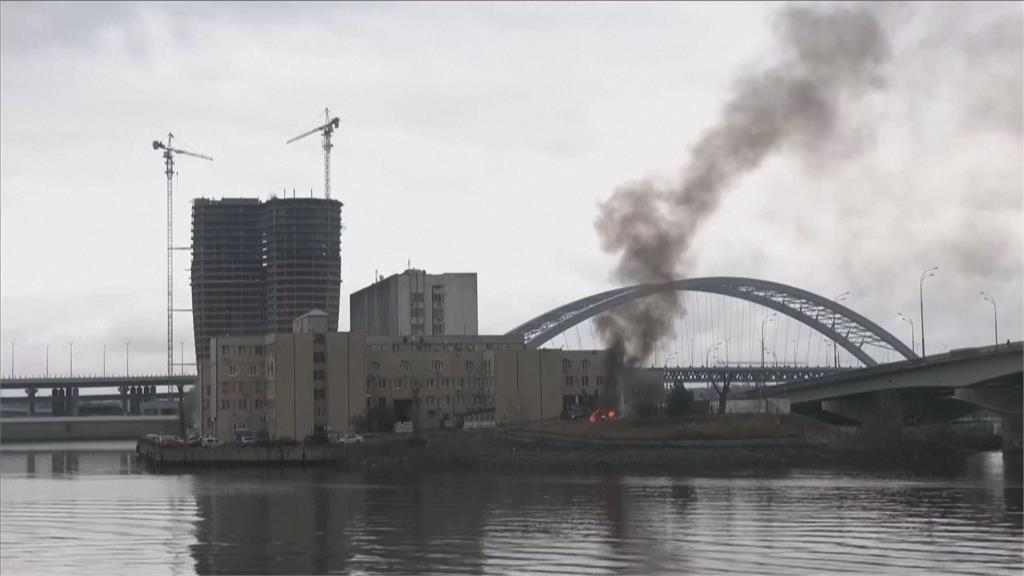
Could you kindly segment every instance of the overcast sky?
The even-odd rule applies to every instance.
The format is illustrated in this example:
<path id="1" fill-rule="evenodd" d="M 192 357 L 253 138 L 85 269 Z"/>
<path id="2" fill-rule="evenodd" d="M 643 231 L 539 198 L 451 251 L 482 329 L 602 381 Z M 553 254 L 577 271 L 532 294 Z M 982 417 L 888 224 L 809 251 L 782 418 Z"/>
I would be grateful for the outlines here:
<path id="1" fill-rule="evenodd" d="M 105 343 L 109 371 L 124 369 L 125 340 L 131 338 L 132 371 L 163 371 L 165 364 L 165 182 L 162 159 L 150 142 L 173 130 L 180 146 L 215 157 L 214 163 L 181 157 L 174 209 L 176 242 L 189 244 L 191 198 L 322 193 L 322 156 L 316 136 L 287 146 L 285 140 L 319 124 L 325 106 L 342 119 L 333 154 L 333 195 L 344 202 L 341 327 L 348 327 L 348 295 L 373 279 L 412 266 L 435 272 L 478 272 L 481 333 L 500 333 L 558 304 L 610 287 L 614 256 L 601 253 L 594 229 L 597 204 L 622 183 L 642 177 L 675 179 L 693 143 L 715 122 L 739 75 L 769 66 L 777 55 L 770 25 L 779 5 L 445 4 L 2 4 L 0 23 L 0 373 L 9 374 L 13 339 L 17 374 L 42 372 L 49 343 L 51 372 L 67 371 L 68 342 L 74 340 L 74 372 L 99 372 Z M 748 275 L 791 284 L 828 296 L 849 289 L 848 305 L 899 335 L 907 333 L 896 312 L 918 315 L 918 276 L 931 265 L 941 269 L 925 286 L 929 351 L 992 343 L 992 309 L 978 294 L 983 289 L 998 299 L 1001 340 L 1022 335 L 1022 5 L 891 5 L 880 12 L 893 47 L 884 86 L 856 105 L 857 114 L 836 147 L 836 161 L 813 164 L 779 152 L 735 185 L 695 241 L 694 275 Z M 190 307 L 187 255 L 177 253 L 175 286 L 177 306 Z M 175 330 L 192 362 L 191 317 L 180 313 Z"/>

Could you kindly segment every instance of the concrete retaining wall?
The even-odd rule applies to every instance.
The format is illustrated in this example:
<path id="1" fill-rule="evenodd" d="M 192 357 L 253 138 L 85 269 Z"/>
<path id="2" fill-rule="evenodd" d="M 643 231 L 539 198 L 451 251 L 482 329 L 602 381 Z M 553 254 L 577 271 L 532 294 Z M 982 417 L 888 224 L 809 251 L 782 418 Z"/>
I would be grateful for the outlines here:
<path id="1" fill-rule="evenodd" d="M 195 448 L 175 448 L 163 449 L 141 440 L 138 445 L 138 452 L 141 457 L 154 464 L 187 467 L 247 465 L 263 466 L 282 465 L 314 465 L 339 462 L 345 457 L 347 447 L 342 445 L 253 446 L 242 446 L 227 444 L 217 447 Z"/>
<path id="2" fill-rule="evenodd" d="M 10 417 L 0 418 L 0 442 L 20 441 L 59 441 L 115 439 L 134 439 L 149 433 L 166 434 L 179 434 L 179 420 L 177 415 L 172 416 L 106 416 L 54 417 L 50 416 Z"/>

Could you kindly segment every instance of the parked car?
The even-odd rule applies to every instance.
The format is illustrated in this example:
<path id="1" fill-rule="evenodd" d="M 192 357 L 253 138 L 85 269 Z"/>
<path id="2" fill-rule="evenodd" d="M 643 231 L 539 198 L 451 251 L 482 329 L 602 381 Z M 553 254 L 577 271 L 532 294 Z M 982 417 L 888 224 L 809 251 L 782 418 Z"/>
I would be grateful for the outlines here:
<path id="1" fill-rule="evenodd" d="M 145 434 L 144 440 L 151 443 L 155 444 L 159 444 L 160 439 L 160 435 L 155 433 Z"/>
<path id="2" fill-rule="evenodd" d="M 201 443 L 202 447 L 215 447 L 223 444 L 214 436 L 210 435 L 202 436 Z"/>
<path id="3" fill-rule="evenodd" d="M 341 437 L 338 441 L 338 443 L 346 445 L 350 445 L 359 444 L 364 442 L 363 436 L 358 434 L 351 433 Z"/>
<path id="4" fill-rule="evenodd" d="M 159 437 L 159 447 L 163 449 L 172 448 L 185 448 L 185 443 L 180 437 L 173 435 L 164 435 Z"/>
<path id="5" fill-rule="evenodd" d="M 238 444 L 242 446 L 248 446 L 256 444 L 257 440 L 256 436 L 250 435 L 246 435 L 239 438 Z"/>

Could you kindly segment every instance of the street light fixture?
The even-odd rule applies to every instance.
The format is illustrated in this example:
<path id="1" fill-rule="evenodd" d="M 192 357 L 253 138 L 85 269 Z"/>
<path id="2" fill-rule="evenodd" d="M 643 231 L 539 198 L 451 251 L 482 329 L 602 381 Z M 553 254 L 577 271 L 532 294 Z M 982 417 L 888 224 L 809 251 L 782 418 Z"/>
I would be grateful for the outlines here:
<path id="1" fill-rule="evenodd" d="M 923 283 L 925 279 L 935 276 L 935 272 L 940 268 L 937 265 L 923 272 L 920 278 L 919 286 L 920 306 L 920 318 L 921 326 L 922 358 L 926 357 L 925 336 L 925 327 L 923 301 Z"/>
<path id="2" fill-rule="evenodd" d="M 915 332 L 913 320 L 902 313 L 898 311 L 898 316 L 904 321 L 910 325 L 911 332 L 912 352 L 916 353 L 916 347 Z"/>
<path id="3" fill-rule="evenodd" d="M 982 295 L 983 299 L 991 303 L 993 308 L 994 329 L 995 337 L 995 343 L 998 347 L 999 342 L 998 333 L 998 322 L 996 302 L 994 298 L 983 290 L 979 293 Z"/>

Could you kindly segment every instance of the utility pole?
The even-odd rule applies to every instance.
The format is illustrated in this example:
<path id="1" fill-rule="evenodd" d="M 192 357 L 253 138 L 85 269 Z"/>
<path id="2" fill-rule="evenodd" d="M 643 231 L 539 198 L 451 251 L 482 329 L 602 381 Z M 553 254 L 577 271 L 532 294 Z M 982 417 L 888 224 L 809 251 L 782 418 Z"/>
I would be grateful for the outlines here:
<path id="1" fill-rule="evenodd" d="M 993 308 L 994 331 L 995 339 L 995 343 L 998 347 L 999 342 L 998 331 L 998 320 L 996 303 L 995 298 L 983 291 L 979 292 L 982 295 L 983 299 L 991 303 Z"/>
<path id="2" fill-rule="evenodd" d="M 173 375 L 173 233 L 173 192 L 174 158 L 177 153 L 210 161 L 214 159 L 204 155 L 173 147 L 174 134 L 168 133 L 166 145 L 156 139 L 151 143 L 154 150 L 163 150 L 163 155 L 165 162 L 165 173 L 167 181 L 167 314 L 167 375 Z"/>
<path id="3" fill-rule="evenodd" d="M 12 339 L 11 344 L 11 378 L 14 379 L 15 369 L 15 365 L 14 361 L 15 355 L 15 347 L 16 341 Z"/>
<path id="4" fill-rule="evenodd" d="M 331 142 L 331 136 L 334 130 L 338 128 L 341 120 L 337 117 L 331 118 L 329 110 L 325 108 L 325 122 L 324 124 L 297 136 L 287 141 L 286 145 L 315 133 L 320 132 L 322 136 L 322 145 L 324 156 L 324 188 L 325 198 L 331 198 L 330 179 L 330 153 L 333 146 Z"/>
<path id="5" fill-rule="evenodd" d="M 935 266 L 923 272 L 920 278 L 919 286 L 920 304 L 920 312 L 922 352 L 921 356 L 923 359 L 926 355 L 925 340 L 925 327 L 923 301 L 923 283 L 925 279 L 933 277 L 939 266 Z"/>
<path id="6" fill-rule="evenodd" d="M 69 342 L 69 377 L 73 377 L 73 348 L 74 340 Z"/>
<path id="7" fill-rule="evenodd" d="M 47 343 L 46 348 L 46 356 L 45 371 L 45 375 L 48 379 L 49 376 L 49 372 L 48 368 L 49 364 L 49 346 Z"/>
<path id="8" fill-rule="evenodd" d="M 104 344 L 103 349 L 103 360 L 102 364 L 103 368 L 102 370 L 102 374 L 105 378 L 106 372 L 105 368 L 106 364 L 106 352 L 107 346 L 108 345 Z"/>
<path id="9" fill-rule="evenodd" d="M 126 347 L 126 378 L 130 376 L 129 366 L 130 350 L 130 345 L 131 339 L 127 339 L 125 343 Z"/>

